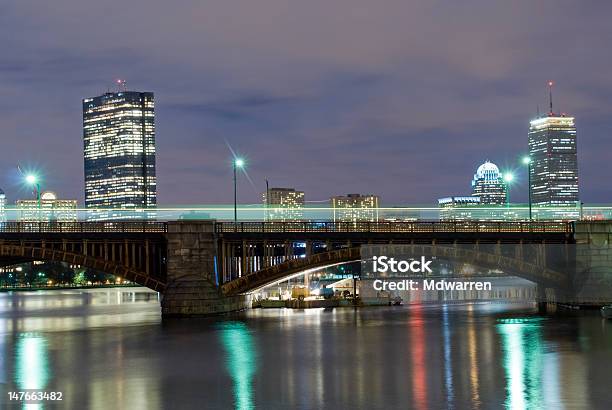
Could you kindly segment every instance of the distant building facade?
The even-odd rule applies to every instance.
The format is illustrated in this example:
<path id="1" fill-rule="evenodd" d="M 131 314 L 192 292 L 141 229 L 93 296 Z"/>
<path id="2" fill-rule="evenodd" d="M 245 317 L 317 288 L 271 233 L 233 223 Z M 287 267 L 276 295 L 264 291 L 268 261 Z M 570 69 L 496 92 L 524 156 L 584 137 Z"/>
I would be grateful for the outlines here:
<path id="1" fill-rule="evenodd" d="M 438 199 L 438 203 L 440 215 L 440 220 L 445 221 L 470 220 L 478 217 L 478 208 L 481 203 L 480 198 L 476 196 L 453 196 L 449 197 Z"/>
<path id="2" fill-rule="evenodd" d="M 0 191 L 0 223 L 5 222 L 6 222 L 7 218 L 6 213 L 6 196 L 3 190 L 1 188 Z"/>
<path id="3" fill-rule="evenodd" d="M 379 197 L 375 195 L 349 194 L 345 196 L 335 196 L 331 198 L 331 204 L 333 215 L 333 220 L 341 222 L 350 222 L 354 223 L 361 222 L 375 222 L 379 220 Z"/>
<path id="4" fill-rule="evenodd" d="M 92 209 L 133 210 L 138 209 L 142 210 L 155 209 L 157 202 L 154 96 L 151 92 L 122 91 L 84 99 L 83 104 L 84 169 L 85 173 L 85 206 Z M 110 212 L 93 213 L 95 219 L 102 219 L 124 217 L 125 213 L 108 211 Z"/>
<path id="5" fill-rule="evenodd" d="M 271 221 L 283 221 L 300 220 L 304 218 L 304 208 L 305 200 L 303 191 L 298 191 L 293 188 L 271 188 L 262 194 L 263 203 L 265 208 L 265 219 Z"/>
<path id="6" fill-rule="evenodd" d="M 547 116 L 538 118 L 530 122 L 529 137 L 530 175 L 531 182 L 530 189 L 533 206 L 549 206 L 556 207 L 577 206 L 579 202 L 578 169 L 577 162 L 577 138 L 574 117 L 554 114 L 551 106 L 551 111 Z"/>
<path id="7" fill-rule="evenodd" d="M 24 199 L 16 201 L 16 211 L 20 222 L 77 222 L 77 200 L 67 199 L 58 199 L 55 193 L 47 191 L 41 193 L 40 202 L 36 199 Z"/>
<path id="8" fill-rule="evenodd" d="M 507 199 L 507 185 L 503 179 L 503 175 L 495 164 L 487 160 L 483 164 L 479 166 L 472 180 L 472 196 L 478 197 L 481 205 L 501 205 L 506 203 Z"/>

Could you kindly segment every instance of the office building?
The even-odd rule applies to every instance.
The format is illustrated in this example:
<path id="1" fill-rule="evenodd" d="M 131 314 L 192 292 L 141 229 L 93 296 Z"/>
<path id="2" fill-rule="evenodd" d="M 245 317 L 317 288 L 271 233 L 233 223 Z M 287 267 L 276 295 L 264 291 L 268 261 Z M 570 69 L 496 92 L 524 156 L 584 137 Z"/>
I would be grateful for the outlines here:
<path id="1" fill-rule="evenodd" d="M 530 180 L 531 199 L 534 206 L 566 207 L 570 206 L 577 207 L 579 202 L 576 132 L 574 118 L 565 115 L 552 113 L 552 106 L 547 116 L 535 119 L 530 122 L 529 136 Z"/>
<path id="2" fill-rule="evenodd" d="M 265 209 L 266 220 L 273 221 L 280 221 L 301 220 L 304 216 L 304 192 L 295 190 L 294 188 L 271 188 L 262 194 L 263 201 Z"/>
<path id="3" fill-rule="evenodd" d="M 481 202 L 480 198 L 476 196 L 452 196 L 449 197 L 438 199 L 439 213 L 439 219 L 442 221 L 454 221 L 478 219 L 479 215 L 478 207 L 480 206 Z"/>
<path id="4" fill-rule="evenodd" d="M 19 222 L 77 222 L 77 200 L 63 199 L 58 199 L 56 194 L 47 190 L 41 194 L 40 199 L 24 199 L 16 201 L 16 209 Z"/>
<path id="5" fill-rule="evenodd" d="M 506 203 L 507 199 L 507 186 L 503 179 L 503 176 L 495 164 L 487 160 L 483 164 L 479 166 L 472 180 L 472 196 L 479 197 L 481 205 L 501 205 Z"/>
<path id="6" fill-rule="evenodd" d="M 331 204 L 333 215 L 333 220 L 341 222 L 351 222 L 355 223 L 360 222 L 374 222 L 378 221 L 379 215 L 379 197 L 374 195 L 349 194 L 345 196 L 335 196 L 331 198 Z"/>
<path id="7" fill-rule="evenodd" d="M 104 94 L 100 96 L 83 100 L 84 167 L 85 175 L 85 207 L 92 209 L 105 209 L 105 212 L 92 212 L 93 219 L 101 219 L 148 216 L 148 211 L 155 208 L 156 204 L 155 124 L 154 117 L 154 95 L 150 92 L 123 91 Z M 146 212 L 129 212 L 135 210 Z"/>

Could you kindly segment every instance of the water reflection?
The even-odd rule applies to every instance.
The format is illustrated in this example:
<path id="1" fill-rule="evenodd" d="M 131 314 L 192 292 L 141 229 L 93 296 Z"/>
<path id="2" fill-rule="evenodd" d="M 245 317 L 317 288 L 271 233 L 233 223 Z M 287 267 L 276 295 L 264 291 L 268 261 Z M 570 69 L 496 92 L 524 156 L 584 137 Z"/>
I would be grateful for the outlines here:
<path id="1" fill-rule="evenodd" d="M 481 404 L 480 400 L 479 385 L 479 363 L 477 355 L 478 348 L 477 345 L 476 332 L 474 314 L 474 305 L 470 304 L 468 307 L 468 342 L 469 356 L 470 378 L 471 398 L 473 409 L 479 409 Z"/>
<path id="2" fill-rule="evenodd" d="M 44 389 L 47 385 L 50 376 L 49 371 L 49 366 L 47 354 L 47 341 L 43 336 L 34 334 L 22 334 L 18 339 L 16 350 L 16 365 L 15 384 L 21 389 Z"/>
<path id="3" fill-rule="evenodd" d="M 255 348 L 252 337 L 246 325 L 241 322 L 226 322 L 219 325 L 221 341 L 226 353 L 226 367 L 233 381 L 233 387 L 235 408 L 241 410 L 248 410 L 254 408 L 253 397 L 253 376 L 256 371 L 256 363 Z"/>
<path id="4" fill-rule="evenodd" d="M 179 408 L 244 409 L 293 408 L 297 409 L 472 408 L 551 408 L 609 408 L 612 395 L 607 383 L 612 354 L 612 327 L 595 315 L 581 314 L 575 317 L 535 316 L 534 305 L 480 304 L 418 304 L 396 307 L 318 310 L 264 309 L 251 310 L 232 318 L 161 321 L 155 293 L 149 301 L 135 293 L 118 296 L 111 291 L 87 296 L 61 293 L 36 296 L 50 304 L 24 301 L 25 295 L 0 295 L 0 351 L 0 384 L 7 390 L 38 388 L 66 393 L 61 408 L 88 409 L 148 409 Z"/>
<path id="5" fill-rule="evenodd" d="M 16 360 L 14 380 L 15 384 L 20 391 L 28 389 L 40 390 L 44 390 L 47 386 L 50 379 L 50 368 L 48 360 L 47 343 L 46 339 L 42 336 L 37 334 L 20 334 L 16 346 Z M 23 409 L 43 409 L 43 403 L 23 403 Z"/>
<path id="6" fill-rule="evenodd" d="M 415 400 L 415 407 L 418 409 L 427 409 L 427 370 L 426 347 L 425 324 L 423 318 L 422 305 L 415 305 L 412 315 L 411 338 L 412 363 L 413 375 L 413 392 Z"/>
<path id="7" fill-rule="evenodd" d="M 541 408 L 543 404 L 542 395 L 542 361 L 541 318 L 526 318 L 520 319 L 501 320 L 498 326 L 502 339 L 504 355 L 504 365 L 507 383 L 506 390 L 507 394 L 505 404 L 509 409 Z M 555 383 L 555 379 L 546 381 L 547 384 Z"/>
<path id="8" fill-rule="evenodd" d="M 447 409 L 452 410 L 454 407 L 453 374 L 451 354 L 451 343 L 448 306 L 446 304 L 442 307 L 443 311 L 443 336 L 444 358 L 444 377 L 445 381 Z"/>

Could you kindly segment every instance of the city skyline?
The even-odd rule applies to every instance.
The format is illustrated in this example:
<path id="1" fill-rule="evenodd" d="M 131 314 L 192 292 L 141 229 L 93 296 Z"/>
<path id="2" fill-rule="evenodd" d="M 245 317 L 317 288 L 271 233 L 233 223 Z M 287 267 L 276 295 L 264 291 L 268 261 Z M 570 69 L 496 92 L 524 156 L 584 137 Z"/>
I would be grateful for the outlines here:
<path id="1" fill-rule="evenodd" d="M 208 17 L 232 11 L 238 21 L 252 28 L 248 36 L 210 24 L 194 27 L 158 25 L 148 38 L 138 34 L 138 27 L 118 24 L 137 15 L 159 22 L 159 14 L 170 20 L 203 17 L 203 11 L 193 4 L 167 11 L 165 6 L 156 7 L 155 14 L 136 4 L 126 5 L 116 22 L 122 29 L 112 33 L 94 23 L 100 7 L 85 8 L 66 2 L 72 8 L 66 14 L 62 5 L 43 12 L 7 5 L 1 30 L 9 40 L 0 83 L 0 126 L 6 154 L 0 160 L 0 186 L 7 194 L 7 204 L 29 196 L 29 189 L 22 186 L 15 166 L 40 170 L 46 180 L 43 186 L 83 202 L 80 115 L 80 99 L 105 92 L 117 77 L 127 78 L 127 88 L 156 92 L 159 204 L 231 203 L 231 149 L 247 158 L 250 179 L 239 177 L 239 202 L 258 203 L 267 177 L 273 186 L 294 186 L 306 192 L 310 200 L 322 200 L 348 192 L 372 192 L 391 204 L 436 203 L 436 199 L 465 186 L 465 176 L 488 157 L 503 171 L 513 168 L 518 179 L 511 193 L 512 202 L 527 202 L 527 175 L 519 159 L 528 152 L 527 133 L 538 104 L 543 111 L 547 101 L 546 81 L 556 80 L 555 107 L 574 116 L 580 131 L 579 166 L 581 200 L 587 203 L 610 202 L 606 175 L 612 172 L 607 156 L 612 123 L 607 58 L 597 52 L 612 34 L 603 16 L 608 4 L 591 11 L 569 3 L 559 8 L 552 1 L 526 6 L 509 5 L 493 10 L 477 2 L 469 7 L 479 8 L 478 19 L 433 5 L 388 5 L 373 13 L 347 17 L 349 24 L 333 24 L 346 13 L 338 6 L 327 8 L 328 19 L 319 23 L 336 42 L 311 41 L 318 34 L 299 23 L 296 28 L 276 26 L 275 20 L 248 7 L 238 10 L 222 4 L 207 9 Z M 411 24 L 392 22 L 373 32 L 365 22 L 375 23 L 387 19 L 397 7 L 397 15 L 411 15 Z M 295 41 L 289 43 L 250 23 L 249 19 L 287 31 Z M 435 33 L 418 21 L 425 13 L 437 17 Z M 518 47 L 526 41 L 541 45 L 537 53 Z M 44 29 L 46 40 L 33 45 L 32 36 Z M 495 35 L 482 36 L 487 29 L 480 24 L 496 26 Z M 356 54 L 339 44 L 358 44 Z M 87 30 L 88 36 L 71 35 L 77 29 Z M 569 25 L 577 29 L 568 34 L 563 29 Z M 285 10 L 285 14 L 296 16 L 297 10 Z M 204 44 L 190 38 L 208 38 Z M 310 36 L 299 37 L 299 28 Z M 167 47 L 179 41 L 183 47 Z M 406 38 L 428 38 L 406 42 Z"/>
<path id="2" fill-rule="evenodd" d="M 85 207 L 98 208 L 111 207 L 109 208 L 118 207 L 122 208 L 126 205 L 122 203 L 114 203 L 112 199 L 108 204 L 104 205 L 98 199 L 97 201 L 101 204 L 93 204 L 88 205 L 88 201 L 87 197 L 88 193 L 87 182 L 88 177 L 87 173 L 88 161 L 91 162 L 87 157 L 97 158 L 101 155 L 96 150 L 96 152 L 88 154 L 87 141 L 93 137 L 97 139 L 96 135 L 101 131 L 94 131 L 94 135 L 87 131 L 90 128 L 95 130 L 95 127 L 101 127 L 102 122 L 100 125 L 96 125 L 94 123 L 106 121 L 107 117 L 105 113 L 106 109 L 104 107 L 105 99 L 109 99 L 114 98 L 114 100 L 110 103 L 115 104 L 117 100 L 120 104 L 122 100 L 123 101 L 121 96 L 126 95 L 128 99 L 125 102 L 131 104 L 128 100 L 131 98 L 137 98 L 145 97 L 150 99 L 150 104 L 151 104 L 149 108 L 151 112 L 150 114 L 151 120 L 151 134 L 152 142 L 147 142 L 151 144 L 149 148 L 147 145 L 147 151 L 152 150 L 152 175 L 151 173 L 153 181 L 152 184 L 152 207 L 156 207 L 156 191 L 155 158 L 155 154 L 156 150 L 155 145 L 155 134 L 154 127 L 155 127 L 153 107 L 153 92 L 144 92 L 132 91 L 127 89 L 123 89 L 125 86 L 125 80 L 118 79 L 114 81 L 117 85 L 118 89 L 114 91 L 109 90 L 105 93 L 97 97 L 93 98 L 85 98 L 82 100 L 83 104 L 83 114 L 84 134 L 86 142 L 85 153 L 85 188 L 85 194 L 84 203 Z M 568 115 L 565 113 L 555 114 L 551 111 L 548 115 L 540 115 L 538 105 L 538 112 L 535 118 L 530 121 L 531 128 L 528 134 L 528 139 L 531 138 L 531 131 L 534 122 L 542 121 L 552 116 L 554 120 L 557 114 L 560 118 L 564 118 Z M 521 168 L 518 164 L 527 157 L 534 154 L 528 150 L 526 156 L 524 154 L 522 158 L 517 159 L 517 164 L 513 164 L 506 167 L 504 171 L 512 176 L 515 174 L 521 174 Z M 112 126 L 111 134 L 116 135 L 115 129 L 121 121 L 126 121 L 121 119 L 121 115 L 126 115 L 131 116 L 130 106 L 121 108 L 117 112 L 119 116 L 119 122 Z M 93 106 L 92 103 L 97 101 L 100 106 L 95 109 L 102 109 L 102 114 L 99 119 L 95 118 L 92 114 L 87 114 L 88 117 L 86 117 L 86 107 L 88 105 L 87 112 L 91 111 Z M 512 190 L 513 186 L 517 185 L 517 181 L 513 181 L 512 185 L 503 182 L 499 182 L 503 185 L 503 192 L 499 193 L 504 195 L 501 196 L 507 197 L 505 192 L 507 189 Z M 132 140 L 117 140 L 115 145 L 119 148 L 119 145 L 125 145 L 125 149 L 131 147 L 130 142 Z M 472 195 L 477 195 L 476 180 L 478 174 L 475 174 L 471 184 L 474 191 Z M 135 209 L 142 208 L 129 199 L 127 206 L 129 208 L 133 208 Z M 252 187 L 256 187 L 252 180 L 248 175 L 248 170 L 242 172 L 246 175 L 241 175 L 246 177 L 247 181 L 251 183 Z M 230 149 L 231 153 L 230 160 L 233 156 L 235 158 L 239 158 L 239 154 L 235 151 L 228 145 L 229 150 Z M 36 174 L 44 179 L 44 174 L 40 175 L 40 169 L 35 169 L 29 168 L 29 171 L 32 171 Z M 336 192 L 330 196 L 332 203 L 334 197 L 343 194 L 340 192 Z M 23 179 L 23 171 L 20 165 L 18 165 L 17 168 L 21 175 L 21 179 Z M 129 189 L 130 191 L 139 189 L 138 187 L 142 185 L 142 183 L 137 183 L 139 184 L 134 185 L 133 189 Z M 327 201 L 325 200 L 316 199 L 313 201 L 306 201 L 309 202 L 314 202 L 319 203 Z M 129 118 L 125 125 L 131 127 L 131 121 Z M 571 121 L 573 127 L 574 121 L 574 117 L 568 117 Z M 95 125 L 94 128 L 91 128 L 91 125 L 87 125 L 88 121 Z M 551 92 L 551 82 L 548 82 L 549 92 Z M 139 114 L 142 118 L 146 118 L 144 113 Z M 133 153 L 139 156 L 143 156 L 138 152 Z M 488 159 L 482 165 L 490 163 Z M 521 181 L 518 185 L 523 185 L 525 181 Z M 121 114 L 121 110 L 125 110 L 125 114 Z M 115 112 L 115 107 L 110 111 Z M 106 133 L 110 132 L 107 129 L 105 132 Z M 146 198 L 150 197 L 147 193 Z M 500 181 L 501 179 L 502 172 L 500 175 Z M 551 94 L 548 98 L 552 98 Z M 518 196 L 522 196 L 520 192 Z M 119 100 L 116 99 L 119 95 Z M 98 148 L 94 148 L 96 149 L 101 152 Z M 148 173 L 143 174 L 148 176 Z M 268 183 L 267 178 L 265 183 Z M 21 181 L 22 186 L 24 181 Z M 133 107 L 138 108 L 137 105 Z M 517 203 L 520 201 L 513 201 Z M 115 105 L 112 105 L 112 109 Z M 149 157 L 147 155 L 143 157 Z M 89 188 L 90 191 L 93 188 Z M 19 202 L 19 199 L 15 200 Z M 172 203 L 168 204 L 172 206 Z M 399 205 L 394 203 L 393 205 Z M 501 201 L 504 202 L 503 198 Z"/>

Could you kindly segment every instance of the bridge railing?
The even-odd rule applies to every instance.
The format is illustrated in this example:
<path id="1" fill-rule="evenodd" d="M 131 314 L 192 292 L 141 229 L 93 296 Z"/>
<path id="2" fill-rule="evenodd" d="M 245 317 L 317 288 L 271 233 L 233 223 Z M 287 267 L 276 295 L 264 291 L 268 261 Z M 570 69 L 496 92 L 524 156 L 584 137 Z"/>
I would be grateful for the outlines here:
<path id="1" fill-rule="evenodd" d="M 477 233 L 549 232 L 571 233 L 573 228 L 572 223 L 551 221 L 513 222 L 475 221 L 452 221 L 448 222 L 432 221 L 388 222 L 323 222 L 301 221 L 291 221 L 289 222 L 215 222 L 215 229 L 216 233 L 262 233 L 311 232 L 315 233 L 326 232 L 348 233 L 352 232 L 377 233 L 446 233 L 456 232 Z"/>
<path id="2" fill-rule="evenodd" d="M 150 221 L 108 222 L 16 222 L 13 221 L 0 223 L 0 233 L 108 233 L 163 233 L 167 232 L 167 223 L 163 222 Z"/>

